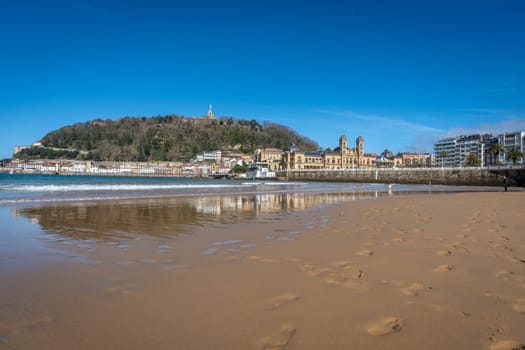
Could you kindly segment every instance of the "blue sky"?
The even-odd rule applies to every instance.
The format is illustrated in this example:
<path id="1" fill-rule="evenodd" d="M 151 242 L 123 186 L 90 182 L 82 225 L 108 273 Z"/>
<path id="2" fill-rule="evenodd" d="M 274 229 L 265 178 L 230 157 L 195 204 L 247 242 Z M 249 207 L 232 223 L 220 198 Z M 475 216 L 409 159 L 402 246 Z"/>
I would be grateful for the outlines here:
<path id="1" fill-rule="evenodd" d="M 11 157 L 14 145 L 27 145 L 42 138 L 48 132 L 63 126 L 99 118 L 117 119 L 123 116 L 149 116 L 171 114 L 193 116 L 206 114 L 209 102 L 213 104 L 215 115 L 275 122 L 286 125 L 326 147 L 334 146 L 343 132 L 352 140 L 361 134 L 365 140 L 365 152 L 381 152 L 385 147 L 393 151 L 431 151 L 433 142 L 444 136 L 477 132 L 499 132 L 525 129 L 525 1 L 466 1 L 385 1 L 200 1 L 22 0 L 16 1 L 0 0 L 0 158 Z"/>

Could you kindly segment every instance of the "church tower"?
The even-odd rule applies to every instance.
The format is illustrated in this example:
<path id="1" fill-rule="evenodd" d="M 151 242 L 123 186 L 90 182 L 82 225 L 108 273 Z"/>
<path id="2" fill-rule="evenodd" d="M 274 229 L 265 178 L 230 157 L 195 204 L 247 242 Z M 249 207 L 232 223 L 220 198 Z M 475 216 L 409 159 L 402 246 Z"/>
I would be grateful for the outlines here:
<path id="1" fill-rule="evenodd" d="M 212 104 L 210 104 L 209 107 L 208 114 L 207 112 L 206 119 L 215 119 L 215 117 L 212 110 Z"/>
<path id="2" fill-rule="evenodd" d="M 364 139 L 362 136 L 358 136 L 356 140 L 356 151 L 359 165 L 362 165 L 361 162 L 363 158 L 364 154 Z"/>
<path id="3" fill-rule="evenodd" d="M 345 155 L 347 153 L 348 149 L 348 142 L 347 138 L 344 134 L 340 137 L 339 142 L 339 144 L 341 155 Z"/>

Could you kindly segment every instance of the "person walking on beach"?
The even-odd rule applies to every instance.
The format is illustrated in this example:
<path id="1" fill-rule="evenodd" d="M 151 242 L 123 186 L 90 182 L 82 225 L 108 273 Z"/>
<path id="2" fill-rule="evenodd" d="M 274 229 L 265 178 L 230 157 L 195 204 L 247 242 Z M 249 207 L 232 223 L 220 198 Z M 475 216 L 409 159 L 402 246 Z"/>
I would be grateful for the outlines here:
<path id="1" fill-rule="evenodd" d="M 507 191 L 507 189 L 509 185 L 508 179 L 505 175 L 503 178 L 503 186 L 505 190 L 506 193 Z"/>

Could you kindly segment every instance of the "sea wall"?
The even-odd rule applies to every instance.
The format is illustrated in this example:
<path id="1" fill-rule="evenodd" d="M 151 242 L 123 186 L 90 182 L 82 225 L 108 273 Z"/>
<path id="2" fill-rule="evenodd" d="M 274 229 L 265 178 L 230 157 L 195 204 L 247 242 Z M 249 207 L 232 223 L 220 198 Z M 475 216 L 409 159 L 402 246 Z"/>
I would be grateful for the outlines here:
<path id="1" fill-rule="evenodd" d="M 500 169 L 462 168 L 390 168 L 386 169 L 382 168 L 376 169 L 360 169 L 316 170 L 290 170 L 278 172 L 278 176 L 283 179 L 293 181 L 323 181 L 346 182 L 387 183 L 420 184 L 465 185 L 496 186 L 502 186 L 503 175 L 509 177 L 511 185 L 515 185 L 522 186 L 524 177 L 525 169 Z"/>

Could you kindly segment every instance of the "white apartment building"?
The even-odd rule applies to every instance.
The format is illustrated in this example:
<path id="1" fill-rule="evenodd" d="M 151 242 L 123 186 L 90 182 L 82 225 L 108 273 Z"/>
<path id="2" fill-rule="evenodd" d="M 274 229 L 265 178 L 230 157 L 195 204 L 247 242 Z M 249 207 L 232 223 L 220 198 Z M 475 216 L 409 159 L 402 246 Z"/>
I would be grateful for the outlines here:
<path id="1" fill-rule="evenodd" d="M 506 151 L 499 154 L 499 160 L 500 164 L 505 164 L 509 165 L 514 163 L 507 155 L 511 149 L 516 149 L 522 152 L 525 152 L 524 146 L 525 142 L 525 131 L 516 131 L 498 135 L 498 144 L 502 146 Z M 524 160 L 522 158 L 517 160 L 516 164 L 523 164 Z"/>
<path id="2" fill-rule="evenodd" d="M 450 137 L 437 141 L 434 145 L 434 157 L 436 166 L 449 167 L 455 166 L 456 145 L 458 137 Z"/>
<path id="3" fill-rule="evenodd" d="M 206 151 L 201 154 L 196 155 L 196 161 L 200 162 L 205 161 L 212 161 L 217 163 L 221 161 L 222 159 L 222 151 L 220 150 L 217 150 L 213 151 Z"/>
<path id="4" fill-rule="evenodd" d="M 477 134 L 473 135 L 465 136 L 460 136 L 456 142 L 455 163 L 456 166 L 468 166 L 468 160 L 472 157 L 476 157 L 481 162 L 484 157 L 484 143 L 489 140 L 493 138 L 492 135 L 482 135 Z"/>
<path id="5" fill-rule="evenodd" d="M 525 131 L 519 131 L 500 134 L 496 138 L 489 134 L 482 135 L 478 134 L 470 135 L 463 135 L 454 137 L 450 137 L 440 140 L 434 144 L 434 156 L 435 166 L 454 167 L 460 167 L 467 166 L 469 158 L 473 156 L 477 157 L 480 161 L 482 166 L 501 164 L 509 165 L 513 163 L 511 159 L 506 155 L 510 150 L 515 148 L 524 153 L 525 135 Z M 493 155 L 489 152 L 491 144 L 500 144 L 506 151 L 499 154 L 499 162 L 497 162 Z M 523 158 L 517 160 L 517 164 L 523 164 Z"/>

